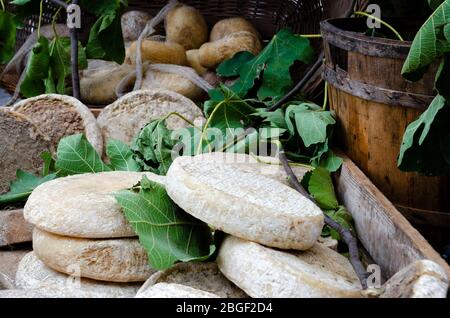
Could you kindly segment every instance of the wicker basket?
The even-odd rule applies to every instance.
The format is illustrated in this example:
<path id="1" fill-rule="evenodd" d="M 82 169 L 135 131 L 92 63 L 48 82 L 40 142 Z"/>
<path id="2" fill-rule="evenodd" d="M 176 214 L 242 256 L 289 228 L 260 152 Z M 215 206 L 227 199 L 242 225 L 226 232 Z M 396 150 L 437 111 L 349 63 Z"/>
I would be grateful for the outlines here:
<path id="1" fill-rule="evenodd" d="M 254 24 L 261 33 L 264 39 L 269 40 L 280 28 L 289 27 L 295 32 L 301 34 L 320 34 L 320 21 L 328 18 L 344 16 L 346 12 L 350 10 L 353 0 L 182 0 L 183 3 L 193 6 L 201 11 L 210 26 L 221 19 L 238 16 L 246 18 Z M 154 15 L 166 4 L 168 0 L 130 0 L 128 10 L 144 10 Z M 33 16 L 26 21 L 26 27 L 18 31 L 17 38 L 17 43 L 19 47 L 37 26 L 38 16 Z M 305 94 L 311 97 L 316 96 L 322 89 L 320 71 L 317 75 L 313 77 L 306 90 Z M 43 23 L 50 23 L 56 8 L 49 1 L 45 0 L 44 5 Z M 367 7 L 368 0 L 356 0 L 357 10 Z M 89 24 L 93 22 L 92 17 L 85 15 L 83 25 L 89 31 Z M 321 50 L 322 40 L 313 40 L 313 45 L 318 54 Z M 11 83 L 12 79 L 2 83 L 9 90 L 15 87 L 15 83 Z M 163 23 L 159 31 L 163 32 Z"/>

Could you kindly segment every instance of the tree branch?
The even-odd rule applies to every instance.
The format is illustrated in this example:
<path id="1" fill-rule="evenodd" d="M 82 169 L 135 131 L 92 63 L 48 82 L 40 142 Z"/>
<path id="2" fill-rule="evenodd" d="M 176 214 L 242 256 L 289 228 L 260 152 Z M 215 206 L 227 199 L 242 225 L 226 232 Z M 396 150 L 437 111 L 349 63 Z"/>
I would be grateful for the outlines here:
<path id="1" fill-rule="evenodd" d="M 71 50 L 71 69 L 72 81 L 73 95 L 76 99 L 80 99 L 80 81 L 79 77 L 78 54 L 78 31 L 76 27 L 75 27 L 71 29 L 70 28 Z M 73 3 L 77 3 L 77 0 L 74 0 Z"/>
<path id="2" fill-rule="evenodd" d="M 356 238 L 353 235 L 350 231 L 329 217 L 325 213 L 324 215 L 326 224 L 338 232 L 343 240 L 347 244 L 349 251 L 350 261 L 362 285 L 363 289 L 367 289 L 367 273 L 359 258 L 359 252 Z M 289 178 L 289 181 L 294 188 L 300 193 L 316 204 L 318 204 L 315 201 L 304 188 L 298 180 L 289 164 L 289 162 L 283 149 L 279 154 L 279 158 Z"/>

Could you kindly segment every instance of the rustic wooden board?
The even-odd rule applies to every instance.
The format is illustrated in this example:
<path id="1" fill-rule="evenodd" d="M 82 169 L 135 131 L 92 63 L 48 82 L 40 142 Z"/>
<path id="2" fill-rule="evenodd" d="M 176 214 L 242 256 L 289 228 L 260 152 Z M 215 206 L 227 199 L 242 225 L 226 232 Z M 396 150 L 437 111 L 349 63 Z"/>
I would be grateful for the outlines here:
<path id="1" fill-rule="evenodd" d="M 440 264 L 446 271 L 450 278 L 450 269 L 448 265 L 423 237 L 406 219 L 385 196 L 381 193 L 353 162 L 342 154 L 345 160 L 342 170 L 336 176 L 335 181 L 340 200 L 352 214 L 354 219 L 359 238 L 376 263 L 380 266 L 383 272 L 383 276 L 390 277 L 398 271 L 416 260 L 428 259 Z"/>
<path id="2" fill-rule="evenodd" d="M 28 242 L 32 241 L 32 225 L 25 221 L 22 208 L 17 210 L 0 210 L 0 247 L 6 246 L 19 243 Z"/>

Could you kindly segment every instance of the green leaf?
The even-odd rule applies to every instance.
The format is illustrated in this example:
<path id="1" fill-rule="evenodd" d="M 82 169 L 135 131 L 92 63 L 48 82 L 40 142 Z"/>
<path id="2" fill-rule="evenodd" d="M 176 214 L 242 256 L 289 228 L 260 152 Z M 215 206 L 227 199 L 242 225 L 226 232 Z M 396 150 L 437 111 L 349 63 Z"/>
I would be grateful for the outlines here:
<path id="1" fill-rule="evenodd" d="M 427 110 L 415 121 L 408 126 L 405 132 L 400 152 L 399 160 L 399 167 L 403 160 L 405 153 L 413 146 L 414 142 L 414 138 L 416 134 L 420 136 L 418 142 L 419 146 L 422 145 L 428 134 L 435 119 L 437 115 L 446 105 L 446 101 L 444 97 L 439 94 L 433 101 Z"/>
<path id="2" fill-rule="evenodd" d="M 151 266 L 158 270 L 163 270 L 168 268 L 178 261 L 186 262 L 205 259 L 210 255 L 211 233 L 207 225 L 195 219 L 177 207 L 167 194 L 164 187 L 147 179 L 140 182 L 146 186 L 140 188 L 138 193 L 131 191 L 122 191 L 115 194 L 116 201 L 122 206 L 126 217 L 129 222 L 138 236 L 141 244 L 147 252 Z"/>
<path id="3" fill-rule="evenodd" d="M 16 28 L 17 26 L 15 22 L 14 15 L 6 11 L 0 11 L 0 64 L 4 64 L 8 63 L 10 59 L 14 56 L 15 51 L 16 35 Z"/>
<path id="4" fill-rule="evenodd" d="M 399 168 L 404 171 L 414 171 L 430 175 L 444 175 L 450 173 L 450 166 L 442 149 L 449 144 L 446 142 L 450 129 L 448 124 L 450 121 L 450 108 L 443 96 L 438 95 L 426 111 L 415 121 L 408 126 L 405 132 L 398 161 Z"/>
<path id="5" fill-rule="evenodd" d="M 17 170 L 16 176 L 16 180 L 11 183 L 9 192 L 0 196 L 0 205 L 2 205 L 25 201 L 36 187 L 46 182 L 54 179 L 57 177 L 56 174 L 49 174 L 42 178 L 21 170 Z"/>
<path id="6" fill-rule="evenodd" d="M 93 173 L 111 171 L 111 169 L 105 164 L 103 162 L 98 154 L 83 134 L 77 134 L 63 138 L 59 143 L 57 151 L 56 169 L 60 170 L 60 175 L 68 175 L 88 173 Z"/>
<path id="7" fill-rule="evenodd" d="M 238 52 L 232 59 L 224 61 L 225 62 L 221 63 L 217 69 L 217 73 L 219 76 L 226 77 L 232 77 L 239 76 L 239 71 L 243 64 L 247 63 L 248 62 L 254 58 L 253 54 L 247 51 L 242 51 L 244 52 Z"/>
<path id="8" fill-rule="evenodd" d="M 295 133 L 293 120 L 295 123 L 296 128 L 303 141 L 305 146 L 309 147 L 316 144 L 323 143 L 327 140 L 328 134 L 328 126 L 336 123 L 332 113 L 328 111 L 323 111 L 320 107 L 317 109 L 318 106 L 310 103 L 305 103 L 298 105 L 292 105 L 287 108 L 285 116 L 288 128 L 292 135 Z"/>
<path id="9" fill-rule="evenodd" d="M 56 94 L 57 92 L 57 90 L 54 79 L 53 78 L 53 72 L 51 68 L 49 68 L 49 70 L 48 77 L 44 80 L 45 92 L 47 94 Z"/>
<path id="10" fill-rule="evenodd" d="M 115 61 L 119 64 L 123 63 L 125 56 L 125 51 L 120 16 L 121 15 L 117 12 L 101 15 L 91 29 L 88 42 L 86 46 L 86 52 L 89 59 L 102 59 Z"/>
<path id="11" fill-rule="evenodd" d="M 332 210 L 336 209 L 339 205 L 335 194 L 334 186 L 332 180 L 331 175 L 329 171 L 320 167 L 313 170 L 309 179 L 309 183 L 308 190 L 319 206 L 321 208 L 325 210 Z"/>
<path id="12" fill-rule="evenodd" d="M 50 65 L 52 70 L 52 74 L 57 84 L 56 87 L 56 92 L 60 94 L 65 94 L 66 90 L 66 78 L 71 75 L 71 57 L 70 38 L 66 37 L 55 37 L 52 41 L 49 46 L 50 54 Z M 79 42 L 78 46 L 79 50 L 78 59 L 79 69 L 87 68 L 87 60 L 85 52 L 83 48 Z"/>
<path id="13" fill-rule="evenodd" d="M 336 210 L 325 211 L 325 214 L 345 228 L 349 230 L 355 235 L 356 231 L 354 227 L 354 223 L 353 218 L 350 212 L 343 206 L 339 206 Z M 325 236 L 330 236 L 338 241 L 342 240 L 338 232 L 326 225 L 322 234 L 329 234 Z"/>
<path id="14" fill-rule="evenodd" d="M 172 131 L 167 128 L 166 121 L 158 119 L 151 122 L 143 128 L 133 142 L 131 148 L 135 155 L 135 158 L 144 171 L 150 171 L 162 175 L 166 174 L 172 162 L 172 150 L 177 142 L 172 139 Z"/>
<path id="15" fill-rule="evenodd" d="M 129 146 L 122 142 L 118 140 L 110 140 L 107 142 L 106 151 L 107 155 L 110 160 L 110 164 L 112 168 L 116 171 L 140 171 L 142 170 L 140 166 L 133 158 L 134 155 Z"/>
<path id="16" fill-rule="evenodd" d="M 268 111 L 264 108 L 260 109 L 256 109 L 256 111 L 255 115 L 257 115 L 263 118 L 264 118 L 264 122 L 266 122 L 270 123 L 271 128 L 272 127 L 284 129 L 288 129 L 288 126 L 286 122 L 285 115 L 284 111 L 281 108 L 271 112 Z"/>
<path id="17" fill-rule="evenodd" d="M 48 175 L 52 172 L 56 171 L 55 166 L 55 161 L 50 152 L 43 152 L 41 155 L 42 160 L 43 158 L 44 164 L 42 172 L 42 176 L 44 176 L 44 177 Z"/>
<path id="18" fill-rule="evenodd" d="M 204 103 L 204 111 L 210 122 L 210 126 L 221 129 L 218 125 L 224 128 L 222 129 L 243 127 L 247 123 L 251 122 L 251 115 L 257 111 L 251 106 L 245 100 L 241 99 L 238 95 L 228 88 L 222 85 L 211 93 L 211 99 Z"/>
<path id="19" fill-rule="evenodd" d="M 10 3 L 16 5 L 20 5 L 18 6 L 24 5 L 30 2 L 31 1 L 33 0 L 12 0 L 14 1 L 10 1 Z"/>
<path id="20" fill-rule="evenodd" d="M 252 116 L 257 111 L 245 101 L 240 98 L 236 93 L 222 85 L 217 89 L 210 92 L 211 99 L 204 104 L 204 111 L 207 116 L 208 121 L 203 130 L 201 139 L 215 146 L 215 148 L 220 148 L 229 143 L 232 142 L 242 134 L 244 133 L 244 128 L 252 122 Z M 218 132 L 220 132 L 220 137 L 215 134 L 214 129 Z M 215 140 L 216 137 L 220 139 Z"/>
<path id="21" fill-rule="evenodd" d="M 45 37 L 41 36 L 31 50 L 26 69 L 26 74 L 20 88 L 22 95 L 28 98 L 36 96 L 45 93 L 45 80 L 48 76 L 49 73 L 50 61 L 49 42 Z"/>
<path id="22" fill-rule="evenodd" d="M 450 37 L 448 33 L 450 22 L 450 0 L 446 0 L 441 4 L 424 24 L 417 34 L 413 42 L 408 56 L 403 66 L 402 75 L 409 80 L 416 81 L 420 79 L 426 71 L 428 66 L 438 58 L 442 57 L 445 53 L 450 52 Z"/>
<path id="23" fill-rule="evenodd" d="M 319 166 L 331 172 L 335 172 L 339 170 L 341 167 L 343 163 L 343 159 L 340 157 L 335 155 L 333 151 L 329 150 L 326 154 L 320 161 Z"/>
<path id="24" fill-rule="evenodd" d="M 239 70 L 240 79 L 230 88 L 241 97 L 245 97 L 250 90 L 255 84 L 255 80 L 259 79 L 263 71 L 262 84 L 257 93 L 258 97 L 261 101 L 267 100 L 269 104 L 275 102 L 286 94 L 293 85 L 292 79 L 289 71 L 294 62 L 299 61 L 307 64 L 311 62 L 314 56 L 314 51 L 310 45 L 309 40 L 303 37 L 295 35 L 289 29 L 283 29 L 277 33 L 271 41 L 260 54 L 240 67 Z M 234 61 L 229 63 L 235 64 Z"/>

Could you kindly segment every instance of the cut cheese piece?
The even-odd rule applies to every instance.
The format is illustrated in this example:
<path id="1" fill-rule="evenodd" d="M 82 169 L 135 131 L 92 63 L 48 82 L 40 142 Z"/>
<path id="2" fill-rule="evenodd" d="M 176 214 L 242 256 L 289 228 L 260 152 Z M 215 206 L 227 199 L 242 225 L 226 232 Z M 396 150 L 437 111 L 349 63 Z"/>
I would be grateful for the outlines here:
<path id="1" fill-rule="evenodd" d="M 243 298 L 248 297 L 245 293 L 224 277 L 218 268 L 216 263 L 202 263 L 192 262 L 190 263 L 180 263 L 175 265 L 169 269 L 153 274 L 141 288 L 138 293 L 142 294 L 146 292 L 146 290 L 157 284 L 163 283 L 174 284 L 179 284 L 214 294 L 222 298 Z"/>
<path id="2" fill-rule="evenodd" d="M 191 287 L 178 284 L 159 283 L 148 288 L 145 291 L 137 293 L 136 298 L 220 298 L 217 295 L 197 289 Z"/>
<path id="3" fill-rule="evenodd" d="M 45 94 L 32 98 L 26 99 L 14 105 L 13 110 L 26 116 L 47 136 L 49 136 L 55 150 L 60 140 L 64 137 L 80 133 L 83 133 L 97 152 L 101 155 L 103 151 L 103 142 L 100 130 L 96 120 L 90 109 L 78 100 L 70 96 L 53 94 Z"/>
<path id="4" fill-rule="evenodd" d="M 41 153 L 48 151 L 54 151 L 50 138 L 46 135 L 26 116 L 20 113 L 6 110 L 0 108 L 0 194 L 8 191 L 10 187 L 10 182 L 16 179 L 16 171 L 19 169 L 31 173 L 38 174 L 42 168 L 43 164 Z"/>
<path id="5" fill-rule="evenodd" d="M 286 249 L 306 250 L 312 247 L 316 242 L 321 233 L 324 223 L 324 217 L 322 212 L 314 203 L 291 188 L 279 182 L 257 174 L 236 169 L 232 166 L 191 157 L 179 157 L 172 164 L 167 174 L 166 184 L 167 194 L 186 212 L 218 229 L 235 236 L 269 246 Z"/>
<path id="6" fill-rule="evenodd" d="M 217 262 L 222 273 L 250 296 L 257 298 L 350 298 L 362 297 L 361 285 L 349 261 L 343 256 L 327 247 L 318 244 L 308 251 L 289 253 L 268 248 L 252 242 L 229 236 L 223 242 L 218 255 Z"/>
<path id="7" fill-rule="evenodd" d="M 429 260 L 420 260 L 422 261 L 417 261 L 398 272 L 384 284 L 381 298 L 446 298 L 449 285 L 449 281 L 445 272 L 439 265 Z"/>
<path id="8" fill-rule="evenodd" d="M 139 283 L 112 283 L 104 282 L 83 278 L 77 277 L 77 269 L 74 265 L 71 276 L 57 272 L 48 267 L 41 261 L 37 258 L 34 252 L 30 252 L 22 259 L 19 265 L 16 276 L 16 288 L 31 290 L 46 288 L 54 288 L 64 290 L 75 293 L 78 291 L 91 298 L 129 298 L 135 296 L 140 285 Z"/>
<path id="9" fill-rule="evenodd" d="M 33 248 L 36 255 L 45 265 L 55 270 L 66 274 L 71 275 L 75 267 L 79 272 L 81 277 L 110 282 L 140 282 L 145 281 L 156 271 L 149 267 L 147 254 L 137 239 L 105 239 L 101 240 L 72 238 L 60 236 L 39 230 L 35 228 L 33 234 Z"/>
<path id="10" fill-rule="evenodd" d="M 144 175 L 153 181 L 163 184 L 165 178 L 152 173 L 124 172 L 116 172 L 75 175 L 50 181 L 36 188 L 30 196 L 24 208 L 24 216 L 27 221 L 46 231 L 65 236 L 87 238 L 109 238 L 130 237 L 137 236 L 123 214 L 122 209 L 114 197 L 115 192 L 130 188 L 139 182 Z"/>

